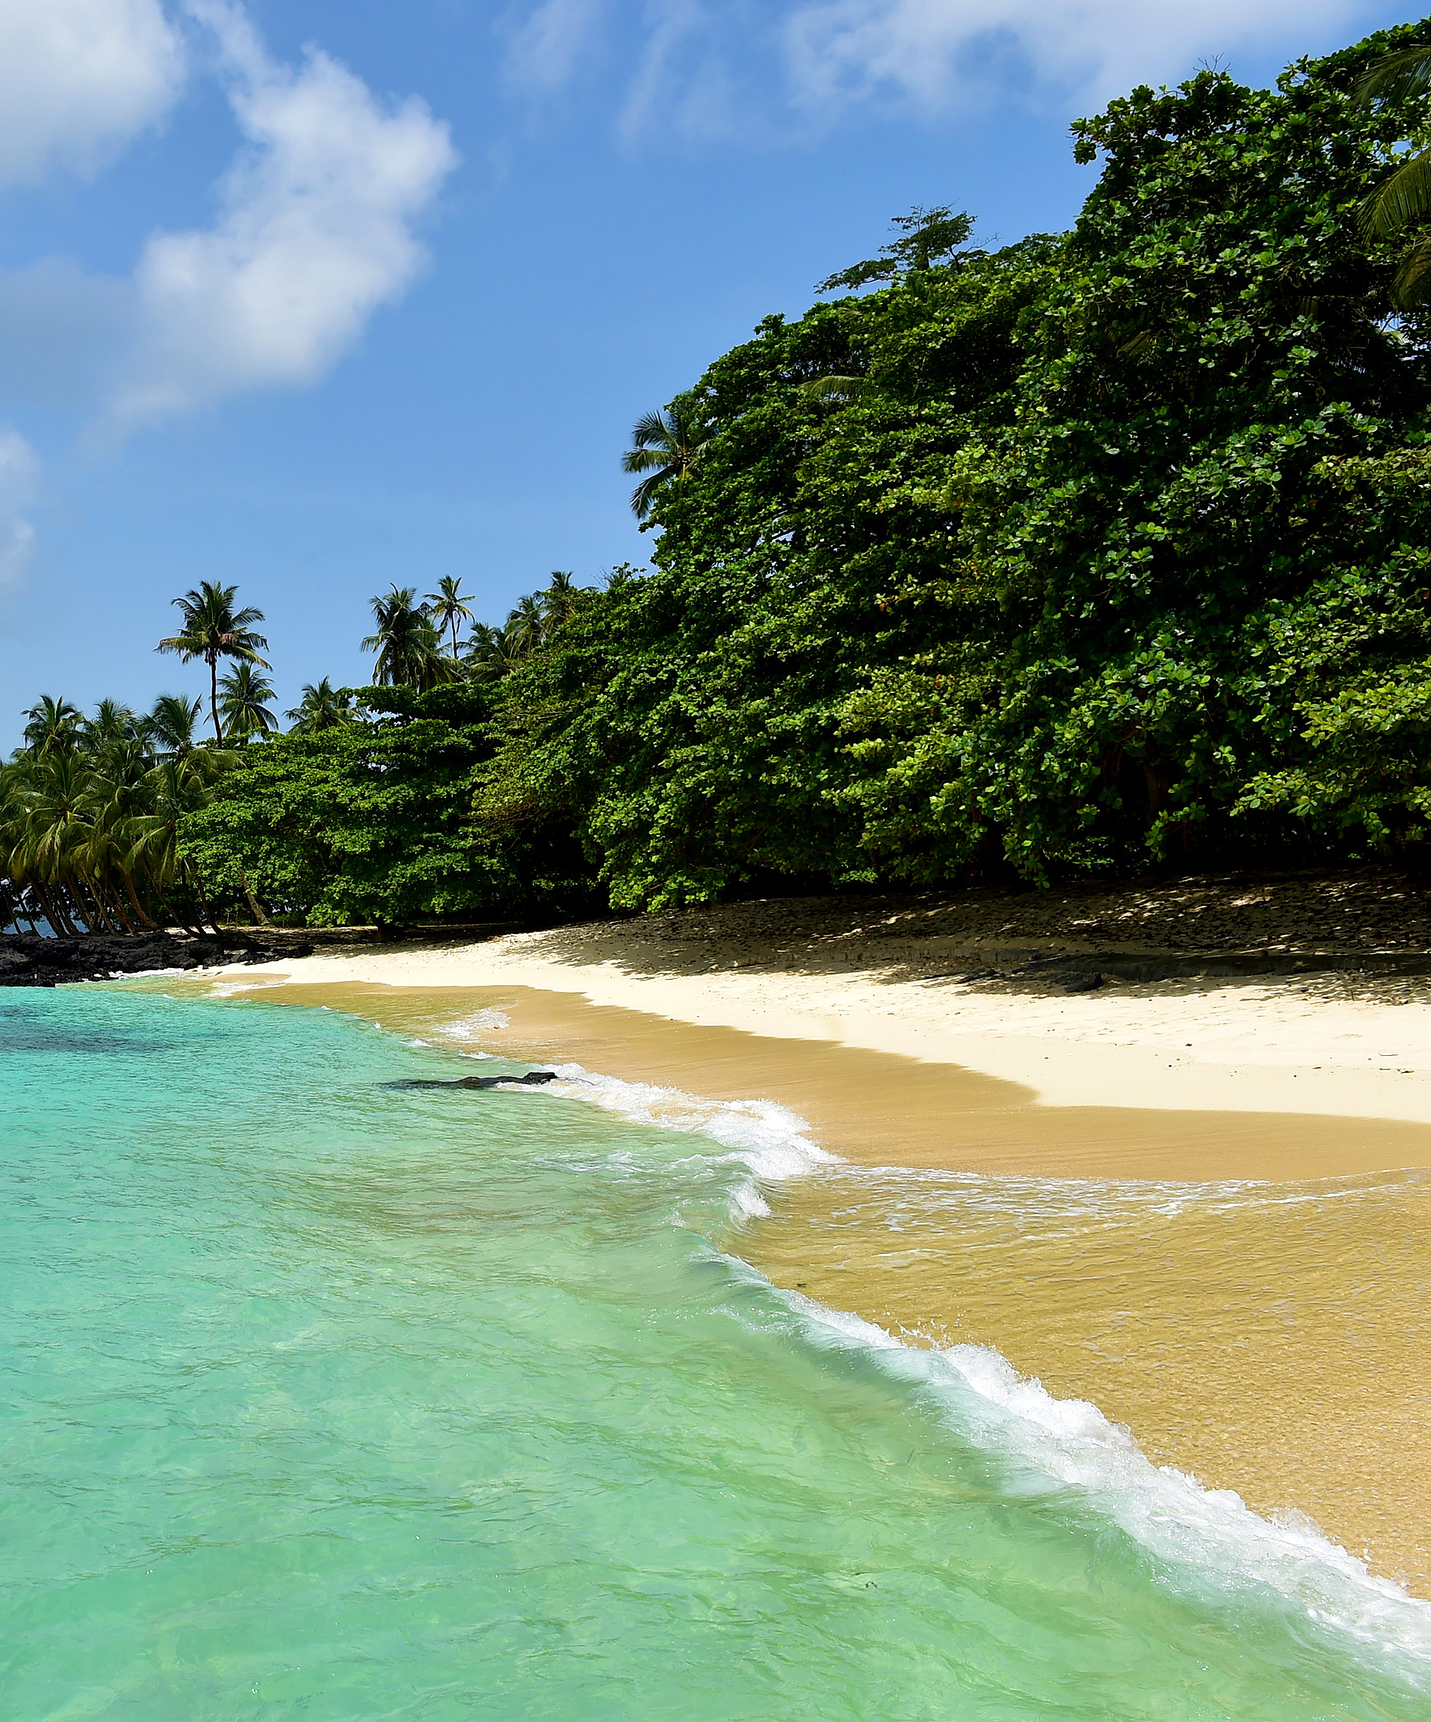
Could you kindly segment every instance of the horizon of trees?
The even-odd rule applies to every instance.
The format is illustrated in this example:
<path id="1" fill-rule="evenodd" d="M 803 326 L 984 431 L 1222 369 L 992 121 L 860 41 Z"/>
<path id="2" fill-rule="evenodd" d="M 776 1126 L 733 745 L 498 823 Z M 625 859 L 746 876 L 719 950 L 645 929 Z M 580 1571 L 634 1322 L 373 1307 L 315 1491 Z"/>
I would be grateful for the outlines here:
<path id="1" fill-rule="evenodd" d="M 1267 91 L 1208 68 L 1172 90 L 1140 87 L 1074 127 L 1074 155 L 1100 171 L 1073 229 L 984 250 L 967 215 L 943 207 L 902 216 L 880 254 L 827 277 L 803 317 L 769 317 L 666 407 L 639 419 L 622 463 L 653 546 L 648 570 L 620 567 L 596 588 L 559 573 L 494 626 L 475 620 L 459 581 L 398 585 L 372 599 L 372 686 L 309 684 L 279 733 L 256 610 L 238 608 L 236 589 L 202 585 L 178 601 L 183 627 L 160 646 L 209 668 L 207 755 L 225 762 L 178 818 L 172 893 L 202 889 L 217 906 L 313 922 L 652 909 L 752 892 L 1055 878 L 1169 868 L 1431 856 L 1431 154 L 1409 153 L 1431 128 L 1431 18 L 1294 65 Z M 129 904 L 122 862 L 45 863 L 73 923 Z M 1 783 L 23 873 L 36 790 L 21 781 L 42 760 L 53 700 Z"/>

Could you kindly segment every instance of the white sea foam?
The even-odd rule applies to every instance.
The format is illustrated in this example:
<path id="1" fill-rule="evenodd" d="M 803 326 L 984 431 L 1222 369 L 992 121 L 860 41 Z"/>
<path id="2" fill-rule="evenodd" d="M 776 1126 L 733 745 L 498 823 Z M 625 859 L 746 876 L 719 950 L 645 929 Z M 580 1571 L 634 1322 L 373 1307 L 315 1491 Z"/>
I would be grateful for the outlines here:
<path id="1" fill-rule="evenodd" d="M 957 1436 L 1007 1460 L 1028 1487 L 1072 1488 L 1168 1567 L 1167 1582 L 1221 1598 L 1253 1588 L 1276 1596 L 1321 1628 L 1400 1661 L 1410 1658 L 1431 1677 L 1431 1608 L 1391 1581 L 1369 1574 L 1365 1563 L 1328 1539 L 1310 1519 L 1294 1512 L 1268 1519 L 1252 1511 L 1234 1491 L 1208 1489 L 1188 1474 L 1149 1461 L 1130 1434 L 1087 1401 L 1055 1398 L 1038 1381 L 1025 1378 L 994 1348 L 969 1345 L 917 1350 L 877 1325 L 821 1305 L 793 1291 L 778 1291 L 817 1346 L 862 1352 L 877 1359 L 881 1367 L 936 1399 Z"/>
<path id="2" fill-rule="evenodd" d="M 579 1099 L 636 1122 L 712 1139 L 727 1151 L 721 1158 L 743 1167 L 748 1175 L 740 1180 L 731 1193 L 732 1210 L 740 1217 L 761 1217 L 770 1213 L 759 1186 L 803 1175 L 818 1166 L 837 1163 L 840 1158 L 819 1147 L 808 1135 L 810 1125 L 795 1113 L 769 1100 L 720 1101 L 696 1096 L 674 1088 L 628 1082 L 587 1071 L 577 1063 L 552 1066 L 559 1080 L 535 1091 Z"/>
<path id="3" fill-rule="evenodd" d="M 286 978 L 272 979 L 228 979 L 216 981 L 212 988 L 210 996 L 216 998 L 229 998 L 249 993 L 259 992 L 287 985 Z M 185 971 L 171 971 L 179 974 Z"/>
<path id="4" fill-rule="evenodd" d="M 485 1031 L 505 1029 L 510 1026 L 510 1017 L 500 1009 L 486 1008 L 461 1018 L 443 1022 L 441 1032 L 443 1039 L 460 1042 L 470 1041 Z"/>

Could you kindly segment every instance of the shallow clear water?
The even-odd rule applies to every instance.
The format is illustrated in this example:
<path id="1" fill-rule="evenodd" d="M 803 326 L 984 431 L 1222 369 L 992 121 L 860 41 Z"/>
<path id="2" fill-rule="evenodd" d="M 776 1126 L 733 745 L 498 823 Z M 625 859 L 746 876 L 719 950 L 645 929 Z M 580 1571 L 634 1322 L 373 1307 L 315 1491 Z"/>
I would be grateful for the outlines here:
<path id="1" fill-rule="evenodd" d="M 6 1379 L 0 1437 L 0 1716 L 222 1722 L 232 1719 L 734 1719 L 1425 1718 L 1431 1681 L 1431 1610 L 1366 1577 L 1307 1530 L 1274 1527 L 1149 1465 L 1093 1412 L 1016 1383 L 992 1352 L 915 1352 L 770 1286 L 719 1247 L 756 1201 L 751 1166 L 769 1175 L 798 1159 L 775 1118 L 722 1114 L 719 1141 L 622 1117 L 619 1093 L 472 1092 L 387 1086 L 473 1071 L 457 1054 L 411 1045 L 335 1013 L 76 989 L 0 994 L 0 1348 Z"/>

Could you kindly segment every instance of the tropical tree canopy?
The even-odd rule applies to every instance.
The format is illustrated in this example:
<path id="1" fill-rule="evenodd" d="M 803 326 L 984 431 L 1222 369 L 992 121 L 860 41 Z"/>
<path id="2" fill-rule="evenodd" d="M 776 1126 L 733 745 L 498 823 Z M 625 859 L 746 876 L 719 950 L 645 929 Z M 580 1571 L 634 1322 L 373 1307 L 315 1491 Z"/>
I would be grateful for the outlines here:
<path id="1" fill-rule="evenodd" d="M 189 733 L 201 702 L 163 700 L 154 714 L 142 719 L 107 700 L 86 721 L 67 701 L 41 700 L 28 742 L 0 768 L 0 871 L 13 917 L 69 937 L 83 930 L 134 931 L 164 923 L 193 927 L 209 917 L 200 880 L 178 853 L 179 822 L 207 802 L 216 778 L 233 756 L 185 745 L 166 752 L 163 745 L 183 729 L 175 721 L 175 705 L 189 713 Z"/>

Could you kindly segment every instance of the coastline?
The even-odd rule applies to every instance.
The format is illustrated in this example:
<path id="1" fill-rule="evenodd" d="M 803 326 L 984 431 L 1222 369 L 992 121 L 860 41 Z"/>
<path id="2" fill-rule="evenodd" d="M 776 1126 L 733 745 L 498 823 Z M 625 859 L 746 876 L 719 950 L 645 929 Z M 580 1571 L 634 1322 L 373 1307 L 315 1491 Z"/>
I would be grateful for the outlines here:
<path id="1" fill-rule="evenodd" d="M 472 945 L 311 956 L 242 967 L 248 977 L 283 974 L 294 982 L 482 990 L 509 986 L 575 996 L 586 1003 L 780 1040 L 814 1041 L 969 1071 L 1028 1089 L 1042 1106 L 1310 1114 L 1431 1124 L 1431 982 L 1327 975 L 1212 981 L 1193 978 L 1111 985 L 1073 996 L 998 991 L 949 977 L 907 977 L 875 947 L 818 964 L 811 953 L 763 953 L 742 942 L 738 929 L 664 965 L 647 950 L 590 949 L 566 931 L 513 934 Z"/>
<path id="2" fill-rule="evenodd" d="M 612 958 L 581 962 L 564 934 L 525 934 L 464 948 L 316 957 L 224 973 L 219 992 L 334 1007 L 471 1051 L 560 1063 L 719 1099 L 768 1098 L 809 1120 L 812 1139 L 845 1161 L 770 1191 L 771 1215 L 740 1228 L 729 1244 L 778 1283 L 877 1322 L 912 1344 L 989 1344 L 1060 1398 L 1086 1398 L 1129 1428 L 1150 1457 L 1237 1493 L 1264 1515 L 1304 1514 L 1377 1571 L 1431 1596 L 1430 1336 L 1421 1291 L 1431 1267 L 1431 1059 L 1424 1007 L 1308 977 L 1293 983 L 1196 985 L 1185 980 L 1065 997 L 1033 997 L 897 978 L 877 969 L 746 966 L 665 975 Z"/>

